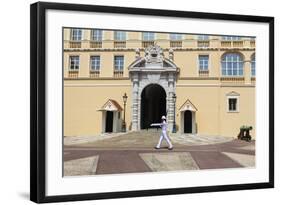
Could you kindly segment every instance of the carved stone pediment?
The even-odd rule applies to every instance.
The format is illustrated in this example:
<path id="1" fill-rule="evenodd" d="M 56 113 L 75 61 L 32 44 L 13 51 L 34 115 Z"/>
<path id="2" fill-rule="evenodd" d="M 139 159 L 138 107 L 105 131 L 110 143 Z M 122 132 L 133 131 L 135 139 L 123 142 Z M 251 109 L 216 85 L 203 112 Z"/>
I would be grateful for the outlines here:
<path id="1" fill-rule="evenodd" d="M 152 71 L 156 69 L 165 71 L 167 69 L 178 72 L 178 68 L 177 67 L 171 59 L 168 59 L 164 57 L 163 51 L 161 47 L 157 45 L 153 45 L 146 48 L 144 57 L 140 57 L 140 54 L 139 49 L 136 49 L 136 59 L 129 67 L 129 72 L 131 72 L 135 70 L 140 70 L 144 69 L 147 71 L 151 70 Z"/>
<path id="2" fill-rule="evenodd" d="M 186 111 L 187 110 L 195 112 L 197 111 L 197 109 L 188 98 L 183 105 L 179 108 L 180 112 Z"/>
<path id="3" fill-rule="evenodd" d="M 106 102 L 98 111 L 117 111 L 121 112 L 123 110 L 121 106 L 120 106 L 118 102 L 112 99 L 108 99 Z"/>
<path id="4" fill-rule="evenodd" d="M 145 49 L 145 55 L 146 67 L 156 66 L 157 67 L 163 67 L 163 62 L 164 58 L 163 51 L 161 47 L 157 45 L 152 45 L 154 46 L 150 46 Z"/>
<path id="5" fill-rule="evenodd" d="M 240 96 L 240 94 L 234 91 L 232 91 L 228 93 L 227 92 L 226 96 Z"/>

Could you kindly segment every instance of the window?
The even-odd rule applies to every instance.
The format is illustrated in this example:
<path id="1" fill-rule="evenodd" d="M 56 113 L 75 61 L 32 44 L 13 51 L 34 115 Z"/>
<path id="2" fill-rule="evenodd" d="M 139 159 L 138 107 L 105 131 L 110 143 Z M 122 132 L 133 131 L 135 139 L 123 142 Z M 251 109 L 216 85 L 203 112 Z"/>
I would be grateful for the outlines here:
<path id="1" fill-rule="evenodd" d="M 122 31 L 115 31 L 114 34 L 114 40 L 117 41 L 125 41 L 126 39 L 126 32 Z"/>
<path id="2" fill-rule="evenodd" d="M 226 94 L 227 104 L 227 112 L 239 112 L 239 102 L 240 94 L 234 91 L 232 91 Z"/>
<path id="3" fill-rule="evenodd" d="M 142 35 L 143 41 L 154 41 L 155 37 L 155 34 L 151 32 L 143 32 Z"/>
<path id="4" fill-rule="evenodd" d="M 207 35 L 198 35 L 198 40 L 204 41 L 209 40 L 209 36 Z"/>
<path id="5" fill-rule="evenodd" d="M 207 55 L 199 55 L 199 70 L 208 70 L 209 58 L 209 56 Z"/>
<path id="6" fill-rule="evenodd" d="M 229 97 L 228 100 L 228 111 L 231 112 L 237 112 L 238 110 L 237 101 L 238 103 L 238 98 L 236 97 Z"/>
<path id="7" fill-rule="evenodd" d="M 124 56 L 114 56 L 114 69 L 117 71 L 122 71 L 124 67 Z"/>
<path id="8" fill-rule="evenodd" d="M 95 41 L 102 41 L 102 39 L 103 31 L 101 30 L 92 30 L 92 40 Z"/>
<path id="9" fill-rule="evenodd" d="M 79 70 L 79 56 L 70 56 L 70 68 L 69 66 L 70 70 Z"/>
<path id="10" fill-rule="evenodd" d="M 72 29 L 71 32 L 71 40 L 76 41 L 81 41 L 82 39 L 82 30 L 80 29 Z"/>
<path id="11" fill-rule="evenodd" d="M 228 53 L 223 55 L 221 63 L 222 73 L 223 76 L 243 76 L 243 63 L 244 65 L 242 58 L 240 54 L 236 53 Z"/>
<path id="12" fill-rule="evenodd" d="M 237 36 L 224 36 L 223 35 L 222 40 L 229 41 L 234 41 L 241 40 L 241 37 Z"/>
<path id="13" fill-rule="evenodd" d="M 182 34 L 170 34 L 170 40 L 173 41 L 181 41 L 182 39 Z"/>
<path id="14" fill-rule="evenodd" d="M 255 66 L 255 62 L 256 64 L 255 59 L 255 54 L 253 54 L 251 58 L 251 76 L 253 76 L 254 77 L 256 73 Z"/>
<path id="15" fill-rule="evenodd" d="M 100 56 L 91 56 L 90 60 L 91 70 L 94 71 L 99 71 L 100 69 Z"/>

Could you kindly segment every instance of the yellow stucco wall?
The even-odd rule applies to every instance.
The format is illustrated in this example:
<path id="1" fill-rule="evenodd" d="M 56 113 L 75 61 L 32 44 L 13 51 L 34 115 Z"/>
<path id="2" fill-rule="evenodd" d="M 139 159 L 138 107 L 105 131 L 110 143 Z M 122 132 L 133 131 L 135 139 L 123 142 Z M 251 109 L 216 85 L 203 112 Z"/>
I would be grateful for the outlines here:
<path id="1" fill-rule="evenodd" d="M 131 105 L 130 101 L 131 99 L 131 89 L 130 85 L 118 86 L 114 85 L 110 86 L 102 86 L 101 84 L 91 85 L 89 86 L 84 83 L 69 86 L 67 85 L 71 85 L 71 82 L 66 82 L 67 86 L 64 87 L 64 136 L 94 135 L 102 132 L 102 112 L 98 110 L 105 104 L 108 99 L 113 99 L 117 101 L 123 108 L 123 101 L 122 97 L 126 92 L 128 96 L 128 103 L 126 107 L 126 117 L 127 125 L 130 125 L 131 119 L 131 109 L 129 109 Z"/>
<path id="2" fill-rule="evenodd" d="M 186 100 L 190 100 L 193 105 L 198 109 L 195 114 L 195 116 L 197 127 L 197 133 L 202 134 L 217 135 L 219 128 L 218 113 L 219 115 L 218 99 L 219 89 L 216 87 L 200 87 L 194 86 L 184 87 L 179 85 L 176 90 L 177 96 L 177 100 L 176 107 L 178 108 L 176 114 L 176 121 L 178 126 L 181 126 L 181 120 L 180 116 L 181 114 L 179 110 L 180 106 L 182 106 Z"/>
<path id="3" fill-rule="evenodd" d="M 255 122 L 255 88 L 251 87 L 239 87 L 235 88 L 225 87 L 220 89 L 220 103 L 221 109 L 220 114 L 220 118 L 219 122 L 221 123 L 220 128 L 220 132 L 222 135 L 231 136 L 236 133 L 238 134 L 237 126 L 238 128 L 242 125 L 248 125 L 253 126 L 253 130 L 251 132 L 254 137 L 255 135 L 255 129 L 256 131 Z M 231 113 L 227 111 L 227 106 L 226 97 L 225 97 L 227 93 L 232 92 L 230 91 L 234 91 L 240 94 L 239 99 L 239 112 L 237 112 Z"/>
<path id="4" fill-rule="evenodd" d="M 251 46 L 252 39 L 242 39 L 243 43 L 243 47 L 239 48 L 229 48 L 221 47 L 221 40 L 219 36 L 210 36 L 208 48 L 197 48 L 197 35 L 183 35 L 182 45 L 182 49 L 174 49 L 174 63 L 179 67 L 180 71 L 176 85 L 176 93 L 177 97 L 176 106 L 176 124 L 181 131 L 181 113 L 179 109 L 186 100 L 190 100 L 197 109 L 195 116 L 198 134 L 217 135 L 236 137 L 239 131 L 240 125 L 249 125 L 253 126 L 252 136 L 255 137 L 255 85 L 251 75 L 251 57 L 255 52 L 255 47 Z M 132 83 L 129 77 L 128 67 L 135 59 L 135 48 L 142 48 L 142 36 L 140 32 L 127 32 L 126 48 L 113 49 L 114 36 L 112 31 L 104 31 L 103 36 L 102 48 L 91 49 L 89 45 L 90 39 L 90 30 L 83 31 L 83 35 L 81 48 L 70 48 L 70 29 L 65 29 L 64 32 L 64 98 L 64 136 L 96 135 L 102 132 L 102 114 L 99 110 L 108 99 L 115 99 L 123 108 L 123 103 L 122 96 L 127 92 L 128 98 L 126 109 L 126 125 L 130 128 L 132 113 Z M 222 55 L 227 52 L 237 52 L 241 53 L 244 59 L 244 71 L 243 80 L 237 83 L 230 80 L 226 82 L 222 81 L 220 62 Z M 89 60 L 91 55 L 99 55 L 101 60 L 101 68 L 98 78 L 89 78 L 90 62 Z M 123 77 L 115 79 L 113 74 L 114 70 L 113 60 L 115 55 L 123 55 L 125 61 Z M 239 93 L 239 112 L 231 113 L 227 111 L 227 94 L 232 92 Z M 198 55 L 209 55 L 209 75 L 206 77 L 200 77 L 198 71 Z M 77 78 L 69 78 L 69 56 L 76 55 L 80 56 L 80 66 Z M 168 50 L 170 45 L 169 34 L 163 33 L 156 33 L 156 43 L 163 48 L 165 57 L 168 58 L 169 54 Z M 144 51 L 141 49 L 141 56 L 144 56 Z"/>

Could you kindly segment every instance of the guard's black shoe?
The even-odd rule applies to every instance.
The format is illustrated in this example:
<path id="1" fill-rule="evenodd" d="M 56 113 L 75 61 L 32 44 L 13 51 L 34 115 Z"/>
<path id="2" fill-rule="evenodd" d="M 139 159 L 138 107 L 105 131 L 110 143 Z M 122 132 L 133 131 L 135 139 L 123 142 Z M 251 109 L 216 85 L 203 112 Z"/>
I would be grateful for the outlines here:
<path id="1" fill-rule="evenodd" d="M 169 147 L 168 150 L 173 150 L 173 147 Z"/>
<path id="2" fill-rule="evenodd" d="M 161 149 L 158 147 L 154 147 L 154 149 Z"/>

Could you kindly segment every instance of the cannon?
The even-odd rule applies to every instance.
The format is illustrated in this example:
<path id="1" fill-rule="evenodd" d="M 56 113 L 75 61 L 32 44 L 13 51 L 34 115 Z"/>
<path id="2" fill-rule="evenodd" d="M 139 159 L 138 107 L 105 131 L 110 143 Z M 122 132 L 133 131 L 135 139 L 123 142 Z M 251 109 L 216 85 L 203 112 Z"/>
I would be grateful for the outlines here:
<path id="1" fill-rule="evenodd" d="M 251 130 L 254 128 L 251 126 L 246 126 L 244 125 L 240 127 L 240 131 L 237 137 L 238 139 L 247 141 L 251 141 L 250 129 Z"/>

